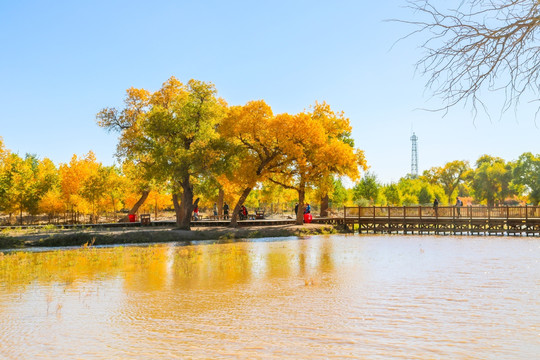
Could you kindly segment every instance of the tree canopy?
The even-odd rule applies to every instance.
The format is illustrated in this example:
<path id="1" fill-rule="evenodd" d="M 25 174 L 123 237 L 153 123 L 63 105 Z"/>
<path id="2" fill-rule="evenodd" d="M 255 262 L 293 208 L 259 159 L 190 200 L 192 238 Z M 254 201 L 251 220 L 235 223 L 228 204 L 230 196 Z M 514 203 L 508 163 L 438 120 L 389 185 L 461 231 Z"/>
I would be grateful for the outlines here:
<path id="1" fill-rule="evenodd" d="M 351 127 L 347 118 L 341 113 L 335 114 L 327 103 L 316 103 L 312 108 L 311 112 L 298 114 L 288 119 L 290 123 L 289 134 L 289 143 L 285 150 L 287 156 L 289 160 L 286 167 L 272 171 L 271 181 L 298 192 L 299 207 L 303 209 L 306 189 L 322 183 L 330 176 L 346 176 L 355 181 L 360 175 L 359 168 L 366 170 L 367 166 L 362 151 L 354 148 L 354 142 L 350 136 Z M 303 224 L 303 212 L 299 211 L 297 215 L 297 224 Z"/>
<path id="2" fill-rule="evenodd" d="M 239 180 L 241 192 L 233 211 L 231 222 L 232 226 L 236 225 L 238 214 L 241 206 L 246 200 L 249 194 L 258 183 L 265 181 L 272 172 L 286 167 L 291 160 L 285 156 L 285 152 L 290 142 L 290 134 L 287 130 L 291 125 L 290 116 L 286 114 L 279 116 L 274 116 L 272 108 L 261 100 L 248 102 L 245 106 L 232 106 L 223 120 L 219 127 L 220 134 L 233 144 L 238 161 L 233 177 Z"/>
<path id="3" fill-rule="evenodd" d="M 527 195 L 529 199 L 534 205 L 538 205 L 540 202 L 540 154 L 534 155 L 528 152 L 521 155 L 516 162 L 513 171 L 513 180 L 514 184 L 523 186 L 525 194 Z"/>
<path id="4" fill-rule="evenodd" d="M 192 212 L 196 204 L 194 200 L 193 183 L 197 178 L 211 171 L 212 166 L 220 161 L 218 134 L 216 129 L 225 113 L 225 102 L 216 96 L 217 92 L 212 84 L 195 80 L 191 80 L 185 85 L 172 76 L 158 91 L 151 93 L 142 89 L 128 89 L 125 102 L 126 106 L 119 112 L 115 109 L 103 109 L 97 116 L 99 126 L 121 132 L 118 148 L 119 156 L 135 162 L 147 176 L 162 182 L 170 181 L 174 194 L 175 207 L 177 211 L 177 223 L 179 227 L 189 230 Z M 177 193 L 181 193 L 181 200 L 178 205 Z"/>

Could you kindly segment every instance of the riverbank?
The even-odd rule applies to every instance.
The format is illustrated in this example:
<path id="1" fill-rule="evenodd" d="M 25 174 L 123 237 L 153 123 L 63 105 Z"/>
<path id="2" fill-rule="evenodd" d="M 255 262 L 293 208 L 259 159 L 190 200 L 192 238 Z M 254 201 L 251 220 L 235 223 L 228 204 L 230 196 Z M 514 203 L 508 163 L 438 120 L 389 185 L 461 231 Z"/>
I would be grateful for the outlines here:
<path id="1" fill-rule="evenodd" d="M 224 240 L 231 239 L 300 236 L 331 234 L 339 232 L 334 226 L 322 224 L 306 224 L 302 225 L 282 225 L 241 227 L 237 228 L 219 227 L 210 228 L 204 227 L 193 227 L 191 231 L 181 230 L 174 228 L 122 228 L 100 229 L 62 229 L 18 230 L 4 231 L 0 236 L 0 248 L 6 249 L 11 248 L 78 246 L 86 244 L 101 245 L 126 244 L 211 240 Z"/>

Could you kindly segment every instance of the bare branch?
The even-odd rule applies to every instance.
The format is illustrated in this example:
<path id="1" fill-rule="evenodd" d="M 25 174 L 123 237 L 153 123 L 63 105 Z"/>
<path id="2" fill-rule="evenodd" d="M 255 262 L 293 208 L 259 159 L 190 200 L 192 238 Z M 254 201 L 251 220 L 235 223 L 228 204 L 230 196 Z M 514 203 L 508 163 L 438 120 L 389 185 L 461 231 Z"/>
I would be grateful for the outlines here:
<path id="1" fill-rule="evenodd" d="M 445 111 L 459 103 L 470 104 L 476 114 L 478 107 L 486 108 L 480 97 L 483 90 L 496 92 L 501 91 L 506 98 L 500 110 L 503 112 L 519 104 L 521 97 L 530 91 L 536 98 L 540 89 L 539 75 L 540 61 L 540 48 L 537 42 L 537 34 L 540 24 L 540 2 L 536 0 L 463 0 L 457 8 L 441 11 L 433 5 L 434 0 L 419 0 L 408 2 L 408 6 L 421 20 L 410 21 L 404 20 L 392 20 L 414 26 L 414 30 L 404 38 L 427 32 L 428 38 L 420 45 L 426 54 L 416 64 L 417 71 L 428 77 L 427 86 L 436 97 L 440 97 L 445 105 L 439 109 Z"/>

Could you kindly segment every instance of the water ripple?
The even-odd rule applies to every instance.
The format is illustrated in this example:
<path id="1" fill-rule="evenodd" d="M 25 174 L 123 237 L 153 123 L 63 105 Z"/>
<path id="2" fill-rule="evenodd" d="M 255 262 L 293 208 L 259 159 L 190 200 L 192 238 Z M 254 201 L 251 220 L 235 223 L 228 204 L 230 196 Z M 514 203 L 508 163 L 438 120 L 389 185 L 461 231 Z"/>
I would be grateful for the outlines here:
<path id="1" fill-rule="evenodd" d="M 538 260 L 538 240 L 503 238 L 478 239 L 453 237 L 333 236 L 299 240 L 247 242 L 234 244 L 200 245 L 182 248 L 166 245 L 145 250 L 100 249 L 88 260 L 71 259 L 75 264 L 69 271 L 48 267 L 46 277 L 36 274 L 26 277 L 0 272 L 0 359 L 169 359 L 173 358 L 214 359 L 348 359 L 434 359 L 532 359 L 540 354 L 540 268 Z M 54 253 L 35 253 L 32 264 L 43 264 L 54 260 Z"/>

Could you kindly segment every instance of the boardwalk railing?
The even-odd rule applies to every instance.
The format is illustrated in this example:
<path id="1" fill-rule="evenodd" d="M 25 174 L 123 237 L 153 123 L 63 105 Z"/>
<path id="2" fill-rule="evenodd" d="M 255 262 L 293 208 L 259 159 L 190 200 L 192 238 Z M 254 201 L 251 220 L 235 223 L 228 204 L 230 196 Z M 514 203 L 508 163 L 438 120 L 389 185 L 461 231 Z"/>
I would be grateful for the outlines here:
<path id="1" fill-rule="evenodd" d="M 509 206 L 495 207 L 473 206 L 458 207 L 454 206 L 440 206 L 436 208 L 429 206 L 404 206 L 400 207 L 382 206 L 371 206 L 369 207 L 345 207 L 342 221 L 347 227 L 351 225 L 353 232 L 357 223 L 359 232 L 416 233 L 491 234 L 513 234 L 540 235 L 540 206 L 523 206 L 513 207 Z"/>
<path id="2" fill-rule="evenodd" d="M 384 217 L 395 218 L 416 218 L 420 219 L 425 218 L 462 218 L 485 219 L 493 218 L 504 219 L 540 219 L 540 206 L 510 206 L 494 207 L 472 206 L 457 207 L 455 206 L 440 206 L 436 209 L 429 206 L 404 206 L 400 207 L 384 206 L 370 206 L 366 207 L 344 207 L 344 218 L 380 218 Z"/>

